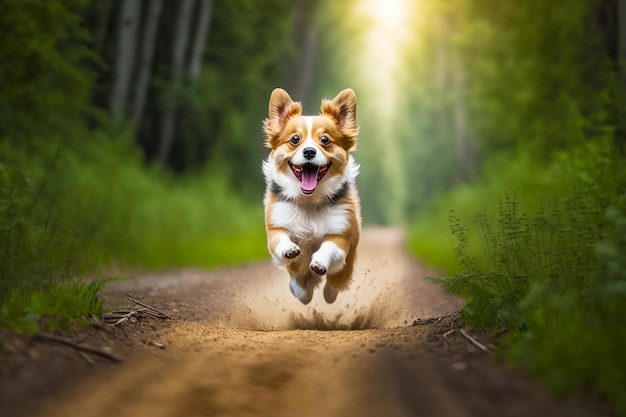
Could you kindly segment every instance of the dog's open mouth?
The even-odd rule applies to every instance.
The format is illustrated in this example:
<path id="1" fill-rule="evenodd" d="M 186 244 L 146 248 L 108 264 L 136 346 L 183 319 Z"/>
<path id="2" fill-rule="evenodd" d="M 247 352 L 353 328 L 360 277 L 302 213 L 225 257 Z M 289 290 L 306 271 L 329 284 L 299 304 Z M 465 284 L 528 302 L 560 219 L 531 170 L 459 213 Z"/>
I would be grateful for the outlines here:
<path id="1" fill-rule="evenodd" d="M 315 190 L 318 184 L 327 172 L 331 164 L 331 163 L 325 166 L 319 166 L 308 163 L 300 166 L 294 165 L 289 162 L 289 166 L 296 177 L 301 183 L 301 191 L 305 194 L 312 194 Z"/>

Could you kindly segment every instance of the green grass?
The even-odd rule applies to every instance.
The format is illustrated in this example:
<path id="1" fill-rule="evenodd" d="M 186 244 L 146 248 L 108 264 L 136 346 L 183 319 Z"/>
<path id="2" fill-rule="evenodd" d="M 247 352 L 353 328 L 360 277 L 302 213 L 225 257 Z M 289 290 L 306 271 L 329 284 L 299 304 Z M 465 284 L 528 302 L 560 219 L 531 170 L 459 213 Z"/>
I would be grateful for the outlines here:
<path id="1" fill-rule="evenodd" d="M 250 202 L 232 183 L 248 183 L 213 164 L 201 168 L 198 164 L 209 154 L 216 160 L 226 160 L 240 168 L 234 174 L 254 175 L 260 171 L 249 164 L 255 157 L 251 152 L 241 153 L 250 139 L 246 131 L 256 132 L 257 117 L 248 117 L 255 101 L 230 100 L 234 107 L 224 107 L 226 91 L 213 103 L 198 101 L 184 104 L 195 114 L 184 119 L 184 134 L 176 139 L 183 145 L 186 162 L 201 172 L 176 175 L 157 164 L 147 165 L 143 150 L 133 137 L 128 120 L 115 119 L 92 103 L 105 91 L 97 83 L 106 67 L 90 48 L 89 30 L 84 27 L 87 2 L 30 2 L 11 1 L 0 3 L 0 25 L 11 41 L 0 44 L 2 82 L 0 86 L 0 326 L 23 331 L 34 331 L 38 325 L 66 328 L 73 322 L 85 323 L 83 318 L 100 312 L 97 292 L 106 282 L 85 283 L 79 277 L 91 275 L 113 263 L 142 268 L 163 268 L 187 265 L 206 267 L 245 262 L 265 256 L 265 239 L 262 232 L 263 214 L 260 188 Z M 265 79 L 254 87 L 260 92 L 269 81 Z M 187 132 L 198 137 L 190 141 Z"/>
<path id="2" fill-rule="evenodd" d="M 454 253 L 455 241 L 450 232 L 449 213 L 452 209 L 464 222 L 470 233 L 475 236 L 479 236 L 479 224 L 481 218 L 495 219 L 498 213 L 498 202 L 507 195 L 516 196 L 516 204 L 525 214 L 534 215 L 551 205 L 559 204 L 574 192 L 580 192 L 585 187 L 595 187 L 604 183 L 605 192 L 609 192 L 615 198 L 617 186 L 615 174 L 608 172 L 610 162 L 615 164 L 612 145 L 602 141 L 590 143 L 557 153 L 550 164 L 537 163 L 530 154 L 522 153 L 515 159 L 493 160 L 485 166 L 482 178 L 472 184 L 462 184 L 430 202 L 427 207 L 418 213 L 411 224 L 407 245 L 410 251 L 417 255 L 427 264 L 450 273 L 460 272 L 461 268 Z M 480 240 L 476 240 L 468 249 L 475 256 L 480 257 L 482 248 Z"/>
<path id="3" fill-rule="evenodd" d="M 202 239 L 191 240 L 182 242 L 172 242 L 171 238 L 163 241 L 155 240 L 147 242 L 139 248 L 139 252 L 135 253 L 136 259 L 144 259 L 140 266 L 150 268 L 157 268 L 179 266 L 216 267 L 241 264 L 241 263 L 260 260 L 269 258 L 265 244 L 265 231 L 262 227 L 263 223 L 261 219 L 261 229 L 243 234 L 235 235 L 213 236 Z M 167 257 L 163 256 L 164 248 L 169 248 Z M 134 260 L 128 259 L 127 264 L 132 265 Z"/>
<path id="4" fill-rule="evenodd" d="M 626 342 L 626 322 L 622 312 L 626 299 L 626 194 L 626 169 L 620 156 L 613 153 L 611 145 L 589 144 L 561 155 L 545 171 L 535 189 L 527 187 L 528 178 L 510 182 L 510 188 L 521 182 L 521 192 L 502 196 L 495 201 L 487 198 L 493 191 L 502 189 L 502 184 L 486 182 L 453 193 L 437 204 L 466 201 L 452 212 L 446 211 L 456 248 L 447 250 L 440 266 L 446 266 L 454 259 L 458 267 L 448 278 L 431 278 L 449 291 L 465 296 L 467 302 L 462 311 L 462 318 L 472 326 L 484 328 L 505 328 L 510 331 L 500 342 L 499 353 L 540 380 L 556 395 L 566 395 L 579 390 L 594 390 L 605 396 L 620 415 L 626 415 L 626 356 L 622 353 Z M 423 229 L 429 218 L 425 215 L 413 230 L 412 249 L 419 249 L 417 232 Z M 503 171 L 502 178 L 511 179 L 510 175 Z M 477 209 L 491 202 L 491 207 Z M 465 222 L 473 219 L 470 228 Z"/>
<path id="5" fill-rule="evenodd" d="M 103 310 L 102 302 L 98 297 L 98 293 L 111 279 L 100 279 L 87 283 L 78 279 L 70 279 L 65 281 L 53 282 L 39 290 L 14 289 L 4 298 L 0 307 L 0 327 L 17 331 L 21 333 L 33 333 L 43 328 L 53 330 L 71 330 L 73 325 L 81 325 L 85 326 L 89 324 L 88 317 L 99 317 Z"/>
<path id="6" fill-rule="evenodd" d="M 98 314 L 100 307 L 96 294 L 107 280 L 86 284 L 79 278 L 87 272 L 93 273 L 112 264 L 144 269 L 158 269 L 183 266 L 210 267 L 237 264 L 267 258 L 260 191 L 258 201 L 249 202 L 232 189 L 224 175 L 218 169 L 209 167 L 204 172 L 178 177 L 157 166 L 146 166 L 136 146 L 123 134 L 117 138 L 111 138 L 112 132 L 91 131 L 90 142 L 60 148 L 52 141 L 36 150 L 0 140 L 3 151 L 0 161 L 0 326 L 30 333 L 39 325 L 55 328 L 68 328 L 71 322 L 85 323 L 84 317 Z"/>

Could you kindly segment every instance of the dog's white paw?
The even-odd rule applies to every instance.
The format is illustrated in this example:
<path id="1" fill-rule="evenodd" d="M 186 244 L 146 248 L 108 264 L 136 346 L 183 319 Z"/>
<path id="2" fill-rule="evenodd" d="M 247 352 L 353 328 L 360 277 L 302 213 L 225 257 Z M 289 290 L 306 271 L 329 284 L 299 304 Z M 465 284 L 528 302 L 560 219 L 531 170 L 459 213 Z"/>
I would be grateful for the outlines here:
<path id="1" fill-rule="evenodd" d="M 279 237 L 279 242 L 274 249 L 270 249 L 272 256 L 273 263 L 278 267 L 283 268 L 293 259 L 299 256 L 302 252 L 298 245 L 291 241 L 286 234 Z"/>
<path id="2" fill-rule="evenodd" d="M 320 247 L 312 256 L 310 266 L 311 271 L 320 276 L 322 276 L 328 273 L 333 274 L 340 270 L 345 266 L 346 258 L 346 253 L 337 247 L 333 242 L 328 241 L 323 243 Z"/>
<path id="3" fill-rule="evenodd" d="M 304 305 L 308 304 L 312 300 L 313 294 L 313 290 L 300 286 L 297 282 L 294 277 L 290 277 L 289 287 L 294 296 L 300 300 Z"/>
<path id="4" fill-rule="evenodd" d="M 328 283 L 326 283 L 323 292 L 325 301 L 330 304 L 334 303 L 337 297 L 338 291 L 332 289 Z"/>
<path id="5" fill-rule="evenodd" d="M 287 248 L 286 248 L 282 250 L 282 254 L 285 258 L 290 259 L 296 258 L 298 256 L 302 253 L 300 248 L 299 247 L 299 246 L 292 242 L 291 243 Z"/>
<path id="6" fill-rule="evenodd" d="M 316 274 L 320 276 L 322 276 L 326 274 L 328 269 L 327 265 L 322 264 L 319 260 L 313 260 L 309 266 L 311 270 L 312 271 Z"/>

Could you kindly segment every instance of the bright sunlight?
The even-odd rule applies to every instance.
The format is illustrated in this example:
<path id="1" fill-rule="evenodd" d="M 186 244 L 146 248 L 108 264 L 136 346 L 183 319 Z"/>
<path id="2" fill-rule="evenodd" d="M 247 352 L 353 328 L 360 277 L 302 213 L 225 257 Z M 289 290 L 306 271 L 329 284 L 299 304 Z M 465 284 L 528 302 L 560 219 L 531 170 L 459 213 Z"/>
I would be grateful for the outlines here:
<path id="1" fill-rule="evenodd" d="M 409 22 L 413 12 L 412 7 L 413 3 L 409 0 L 362 0 L 357 9 L 358 13 L 362 15 L 368 26 L 366 41 L 365 58 L 366 67 L 371 69 L 368 75 L 374 81 L 378 88 L 383 88 L 389 92 L 394 88 L 387 83 L 393 80 L 394 73 L 400 66 L 404 48 L 410 37 Z"/>
<path id="2" fill-rule="evenodd" d="M 402 22 L 406 17 L 407 7 L 410 6 L 406 0 L 363 0 L 361 6 L 364 12 L 368 13 L 380 22 L 385 24 L 396 25 Z"/>
<path id="3" fill-rule="evenodd" d="M 388 198 L 399 203 L 392 206 L 400 208 L 406 199 L 405 179 L 402 173 L 402 159 L 399 153 L 402 145 L 394 139 L 393 128 L 395 124 L 394 118 L 402 106 L 402 91 L 406 84 L 406 67 L 407 53 L 411 47 L 415 47 L 415 0 L 363 0 L 357 4 L 355 15 L 366 29 L 363 33 L 363 45 L 359 63 L 360 80 L 365 97 L 376 103 L 372 117 L 376 118 L 377 132 L 366 132 L 366 136 L 386 138 L 385 145 L 377 142 L 369 145 L 371 149 L 378 155 L 381 166 L 379 172 L 383 172 L 384 181 L 390 185 Z M 402 218 L 400 209 L 392 208 L 389 215 L 395 222 Z"/>

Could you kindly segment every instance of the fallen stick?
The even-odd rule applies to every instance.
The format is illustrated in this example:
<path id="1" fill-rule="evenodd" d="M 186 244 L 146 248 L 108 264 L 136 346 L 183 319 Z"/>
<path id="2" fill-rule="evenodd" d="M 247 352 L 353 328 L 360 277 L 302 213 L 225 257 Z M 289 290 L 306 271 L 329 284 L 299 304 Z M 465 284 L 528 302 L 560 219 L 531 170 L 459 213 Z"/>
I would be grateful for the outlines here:
<path id="1" fill-rule="evenodd" d="M 444 339 L 445 338 L 456 331 L 458 329 L 453 329 L 449 331 L 447 331 L 447 332 L 443 334 Z"/>
<path id="2" fill-rule="evenodd" d="M 460 315 L 460 310 L 459 313 L 458 311 L 456 315 L 452 320 L 451 325 L 451 329 L 454 329 L 454 326 L 455 322 Z"/>
<path id="3" fill-rule="evenodd" d="M 476 346 L 488 354 L 491 355 L 492 353 L 488 348 L 469 335 L 469 334 L 462 329 L 459 329 L 460 333 L 469 341 Z"/>
<path id="4" fill-rule="evenodd" d="M 95 363 L 95 362 L 88 354 L 81 350 L 77 350 L 77 353 L 90 365 L 94 365 Z"/>
<path id="5" fill-rule="evenodd" d="M 437 323 L 447 318 L 454 317 L 456 318 L 460 313 L 460 311 L 457 311 L 453 313 L 445 316 L 439 317 L 430 318 L 422 320 L 418 319 L 413 322 L 413 325 L 425 325 L 430 324 Z"/>
<path id="6" fill-rule="evenodd" d="M 134 316 L 136 316 L 141 311 L 147 310 L 143 308 L 142 309 L 126 311 L 118 311 L 107 313 L 102 314 L 103 320 L 110 322 L 112 321 L 111 326 L 117 326 L 117 325 L 127 321 Z"/>
<path id="7" fill-rule="evenodd" d="M 54 342 L 72 347 L 80 351 L 97 355 L 116 363 L 121 363 L 122 359 L 112 354 L 92 347 L 84 346 L 78 344 L 71 340 L 61 337 L 45 333 L 39 333 L 34 336 L 44 341 Z"/>
<path id="8" fill-rule="evenodd" d="M 143 303 L 137 300 L 137 298 L 129 294 L 127 294 L 127 296 L 131 301 L 157 313 L 157 318 L 162 318 L 173 319 L 169 315 L 165 314 L 153 307 Z"/>

